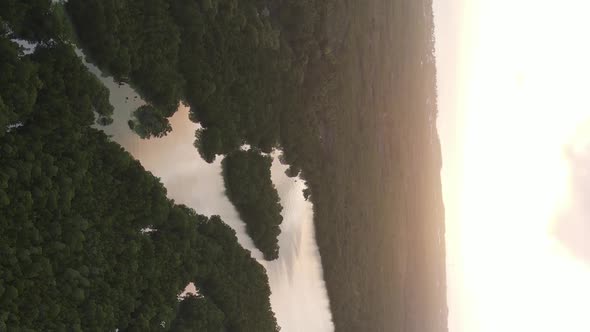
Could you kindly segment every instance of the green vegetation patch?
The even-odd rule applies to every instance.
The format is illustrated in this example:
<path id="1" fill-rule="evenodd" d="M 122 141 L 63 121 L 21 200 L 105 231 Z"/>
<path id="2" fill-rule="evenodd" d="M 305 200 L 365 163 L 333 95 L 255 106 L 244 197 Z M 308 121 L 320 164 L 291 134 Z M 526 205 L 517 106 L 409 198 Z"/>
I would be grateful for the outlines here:
<path id="1" fill-rule="evenodd" d="M 263 254 L 265 259 L 272 260 L 278 258 L 279 253 L 278 236 L 280 232 L 280 225 L 283 219 L 281 215 L 282 208 L 277 190 L 271 180 L 271 172 L 272 158 L 261 154 L 255 150 L 233 152 L 226 156 L 222 162 L 223 174 L 227 196 L 236 208 L 246 224 L 246 229 L 256 246 Z"/>
<path id="2" fill-rule="evenodd" d="M 234 231 L 217 216 L 208 218 L 167 198 L 164 186 L 117 144 L 100 131 L 91 127 L 94 123 L 109 124 L 113 110 L 108 101 L 109 92 L 83 65 L 70 45 L 55 30 L 45 29 L 45 22 L 53 22 L 50 1 L 10 1 L 0 5 L 0 72 L 0 226 L 0 331 L 115 331 L 185 331 L 193 329 L 205 331 L 279 331 L 270 304 L 270 290 L 264 269 L 238 242 Z M 41 40 L 34 53 L 25 56 L 11 39 L 17 37 Z M 178 296 L 189 282 L 196 284 L 200 295 L 179 300 Z"/>
<path id="3" fill-rule="evenodd" d="M 324 78 L 312 74 L 319 67 L 333 68 L 334 57 L 322 20 L 327 14 L 331 1 L 311 1 L 211 0 L 196 1 L 192 0 L 69 0 L 66 5 L 82 45 L 92 61 L 120 81 L 131 82 L 151 106 L 149 116 L 136 116 L 131 124 L 142 137 L 162 136 L 169 132 L 165 119 L 175 112 L 181 100 L 189 104 L 191 120 L 202 125 L 195 144 L 204 160 L 212 162 L 217 154 L 225 154 L 238 150 L 245 143 L 268 153 L 280 143 L 292 147 L 300 137 L 316 140 L 318 135 L 317 108 L 310 104 L 320 105 L 327 89 L 320 89 Z M 296 165 L 302 157 L 293 149 L 287 152 L 289 162 Z M 291 174 L 297 174 L 300 167 L 294 165 Z"/>

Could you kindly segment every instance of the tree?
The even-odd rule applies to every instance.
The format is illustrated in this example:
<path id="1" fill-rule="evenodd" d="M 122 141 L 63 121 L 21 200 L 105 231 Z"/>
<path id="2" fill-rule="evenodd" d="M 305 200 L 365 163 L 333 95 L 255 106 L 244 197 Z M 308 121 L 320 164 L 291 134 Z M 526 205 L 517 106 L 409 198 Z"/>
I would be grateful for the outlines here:
<path id="1" fill-rule="evenodd" d="M 164 117 L 158 109 L 151 105 L 142 105 L 133 112 L 133 119 L 129 121 L 129 127 L 143 139 L 154 137 L 162 137 L 173 130 L 167 118 Z"/>
<path id="2" fill-rule="evenodd" d="M 228 154 L 222 162 L 224 182 L 227 196 L 238 211 L 246 224 L 246 230 L 259 250 L 264 254 L 265 259 L 272 260 L 278 258 L 279 253 L 278 236 L 280 232 L 280 225 L 283 219 L 281 215 L 282 208 L 277 190 L 271 180 L 271 169 L 272 159 L 268 156 L 261 155 L 258 151 L 252 149 L 248 151 L 238 151 Z"/>
<path id="3" fill-rule="evenodd" d="M 202 296 L 191 295 L 187 296 L 180 301 L 179 307 L 177 315 L 172 324 L 170 331 L 175 332 L 188 332 L 199 331 L 222 332 L 226 326 L 224 314 L 213 302 Z"/>
<path id="4" fill-rule="evenodd" d="M 0 83 L 7 89 L 0 89 L 0 115 L 3 121 L 23 121 L 23 125 L 3 133 L 0 142 L 0 282 L 0 331 L 43 331 L 66 330 L 112 331 L 116 329 L 135 331 L 167 331 L 179 314 L 178 295 L 188 282 L 215 284 L 222 287 L 211 287 L 206 295 L 217 300 L 208 303 L 191 321 L 196 324 L 245 331 L 274 331 L 276 320 L 270 308 L 268 281 L 263 268 L 240 246 L 228 227 L 218 217 L 211 221 L 185 206 L 177 205 L 167 198 L 164 186 L 117 144 L 91 125 L 96 121 L 107 124 L 113 109 L 108 102 L 108 92 L 81 62 L 70 45 L 57 39 L 53 42 L 40 45 L 32 55 L 22 56 L 3 34 L 0 38 L 0 68 L 4 68 Z M 163 126 L 154 107 L 146 107 L 137 112 L 137 118 L 151 133 Z M 216 225 L 218 232 L 210 232 L 204 224 Z M 225 304 L 226 293 L 235 294 L 231 302 Z M 217 311 L 211 305 L 216 302 L 224 303 Z M 231 317 L 227 321 L 220 319 L 221 315 Z M 11 8 L 1 14 L 17 12 Z M 148 227 L 154 232 L 142 232 Z M 240 267 L 232 266 L 240 260 Z"/>
<path id="5" fill-rule="evenodd" d="M 26 121 L 32 112 L 37 96 L 37 92 L 40 87 L 40 83 L 37 73 L 37 67 L 30 61 L 28 57 L 23 57 L 17 45 L 6 38 L 0 38 L 0 71 L 2 74 L 0 77 L 0 136 L 2 136 L 8 125 Z"/>
<path id="6" fill-rule="evenodd" d="M 208 129 L 200 129 L 195 132 L 195 139 L 194 146 L 197 148 L 200 155 L 206 162 L 211 163 L 215 160 L 217 154 L 222 154 L 222 137 L 220 131 L 216 128 L 210 128 Z"/>

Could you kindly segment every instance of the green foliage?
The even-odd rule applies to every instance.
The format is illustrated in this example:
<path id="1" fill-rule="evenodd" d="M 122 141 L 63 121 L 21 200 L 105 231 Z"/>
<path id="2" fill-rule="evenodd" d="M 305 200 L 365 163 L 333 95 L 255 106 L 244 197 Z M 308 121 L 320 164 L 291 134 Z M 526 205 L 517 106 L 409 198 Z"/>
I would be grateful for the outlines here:
<path id="1" fill-rule="evenodd" d="M 51 0 L 4 0 L 0 2 L 0 18 L 6 22 L 17 37 L 29 40 L 40 41 L 47 41 L 53 38 L 62 38 L 64 30 L 63 21 L 57 16 L 53 14 L 56 4 L 53 4 Z"/>
<path id="2" fill-rule="evenodd" d="M 195 146 L 205 161 L 213 162 L 218 154 L 232 154 L 246 143 L 264 152 L 269 152 L 280 142 L 285 151 L 285 158 L 291 166 L 288 172 L 290 176 L 297 176 L 303 168 L 312 169 L 317 160 L 312 156 L 320 152 L 320 127 L 324 124 L 318 114 L 328 108 L 326 97 L 330 89 L 327 78 L 334 69 L 333 54 L 326 45 L 325 33 L 321 19 L 326 13 L 328 4 L 318 1 L 285 1 L 279 4 L 267 1 L 207 0 L 149 1 L 149 8 L 132 0 L 120 1 L 70 0 L 67 8 L 72 15 L 84 45 L 98 64 L 120 78 L 129 77 L 155 107 L 161 107 L 154 89 L 166 91 L 183 91 L 167 97 L 182 98 L 190 105 L 190 118 L 201 125 L 195 136 Z M 267 259 L 277 258 L 278 252 L 277 236 L 280 232 L 280 207 L 275 190 L 256 191 L 260 184 L 272 189 L 269 171 L 266 179 L 258 177 L 248 181 L 227 178 L 231 174 L 249 171 L 236 169 L 246 166 L 229 158 L 224 164 L 229 195 L 248 225 L 248 231 Z M 161 116 L 168 116 L 172 113 L 164 111 L 156 117 L 156 112 L 146 112 L 147 126 L 134 119 L 129 125 L 142 137 L 150 137 L 152 133 L 166 134 L 169 130 Z M 168 40 L 161 40 L 142 31 L 143 26 L 158 27 L 165 24 L 169 35 Z M 158 57 L 159 64 L 143 66 L 148 42 L 151 51 L 157 54 L 168 52 L 166 57 Z M 157 72 L 162 68 L 183 78 L 160 74 L 153 80 L 140 74 Z M 238 192 L 238 183 L 246 184 L 241 186 L 245 192 Z M 263 195 L 264 199 L 257 201 L 258 195 Z M 312 195 L 309 188 L 305 197 Z M 148 24 L 147 12 L 151 13 Z M 161 41 L 152 44 L 152 39 Z"/>
<path id="3" fill-rule="evenodd" d="M 173 14 L 181 30 L 181 45 L 179 57 L 180 70 L 183 74 L 186 82 L 184 95 L 191 108 L 194 118 L 206 129 L 215 128 L 223 137 L 227 137 L 217 153 L 224 153 L 237 149 L 244 143 L 261 147 L 265 144 L 267 151 L 278 142 L 278 96 L 276 88 L 280 79 L 280 72 L 276 65 L 279 58 L 278 41 L 279 31 L 271 25 L 269 18 L 259 16 L 256 1 L 219 0 L 217 7 L 208 1 L 201 2 L 201 9 L 193 0 L 173 1 Z"/>
<path id="4" fill-rule="evenodd" d="M 8 314 L 2 322 L 10 329 L 58 330 L 62 327 L 80 326 L 82 330 L 157 330 L 162 322 L 175 327 L 176 296 L 190 280 L 208 285 L 215 285 L 207 294 L 218 301 L 221 310 L 209 304 L 206 311 L 195 313 L 191 324 L 226 324 L 220 317 L 227 314 L 236 331 L 274 331 L 259 324 L 276 324 L 268 302 L 269 290 L 264 271 L 237 242 L 230 229 L 217 218 L 211 221 L 182 206 L 175 206 L 165 196 L 165 190 L 160 183 L 117 145 L 108 141 L 104 134 L 87 127 L 70 132 L 41 132 L 27 125 L 17 135 L 7 134 L 7 144 L 12 147 L 10 155 L 2 161 L 0 172 L 7 181 L 6 191 L 11 203 L 0 208 L 2 219 L 0 240 L 2 252 L 0 282 L 7 290 L 2 298 L 3 312 Z M 154 229 L 152 233 L 143 233 L 146 228 Z M 225 303 L 237 303 L 241 304 L 237 307 Z M 204 226 L 208 231 L 198 231 Z"/>
<path id="5" fill-rule="evenodd" d="M 134 0 L 94 0 L 88 1 L 72 0 L 67 2 L 67 8 L 78 31 L 82 44 L 96 64 L 120 80 L 131 80 L 148 102 L 161 111 L 163 117 L 169 117 L 174 113 L 181 97 L 191 105 L 191 118 L 199 121 L 203 128 L 219 134 L 224 138 L 219 144 L 215 144 L 215 150 L 206 149 L 201 153 L 211 160 L 214 154 L 222 154 L 238 149 L 244 142 L 268 152 L 278 143 L 281 95 L 279 91 L 283 77 L 287 51 L 285 43 L 281 43 L 281 33 L 268 16 L 259 14 L 268 5 L 254 0 L 241 1 L 233 0 L 206 1 L 182 0 L 177 1 L 161 0 L 138 1 Z"/>
<path id="6" fill-rule="evenodd" d="M 206 298 L 202 296 L 188 295 L 180 303 L 176 318 L 172 323 L 170 331 L 177 332 L 191 332 L 195 331 L 218 332 L 223 332 L 225 327 L 225 316 L 221 310 L 216 305 Z"/>
<path id="7" fill-rule="evenodd" d="M 218 130 L 204 129 L 198 129 L 195 133 L 195 137 L 194 146 L 197 148 L 200 155 L 206 162 L 211 163 L 215 160 L 217 152 L 221 150 L 221 138 Z"/>
<path id="8" fill-rule="evenodd" d="M 72 127 L 80 125 L 91 125 L 95 120 L 95 112 L 102 121 L 110 121 L 114 109 L 108 100 L 109 92 L 98 80 L 94 75 L 87 71 L 74 52 L 71 46 L 61 43 L 49 46 L 39 46 L 36 52 L 31 55 L 31 59 L 38 63 L 39 67 L 38 75 L 43 84 L 44 89 L 39 92 L 37 102 L 38 106 L 33 114 L 33 119 L 39 122 L 43 121 L 47 122 L 45 130 L 54 130 L 61 126 Z M 55 120 L 61 116 L 61 121 Z"/>
<path id="9" fill-rule="evenodd" d="M 278 236 L 280 232 L 280 225 L 283 219 L 281 215 L 282 208 L 278 193 L 271 180 L 271 169 L 272 159 L 268 156 L 264 156 L 255 150 L 232 152 L 224 158 L 222 163 L 223 173 L 227 196 L 237 209 L 246 224 L 246 230 L 259 250 L 264 254 L 265 259 L 272 260 L 278 258 L 279 253 Z"/>
<path id="10" fill-rule="evenodd" d="M 151 105 L 143 105 L 136 109 L 133 114 L 134 119 L 129 121 L 129 127 L 142 138 L 161 137 L 165 136 L 169 132 L 173 130 L 167 118 L 162 115 L 160 111 Z"/>
<path id="11" fill-rule="evenodd" d="M 100 0 L 84 1 L 76 0 L 66 2 L 66 8 L 71 16 L 82 45 L 89 53 L 91 60 L 118 80 L 123 81 L 132 80 L 147 101 L 160 110 L 166 117 L 170 116 L 176 111 L 182 90 L 183 80 L 177 69 L 178 54 L 180 41 L 178 29 L 169 13 L 169 2 L 165 0 L 128 1 L 112 0 Z"/>
<path id="12" fill-rule="evenodd" d="M 172 319 L 178 290 L 189 280 L 189 274 L 182 271 L 182 262 L 171 261 L 168 255 L 173 250 L 167 237 L 172 224 L 179 224 L 167 216 L 176 208 L 166 198 L 163 186 L 117 145 L 109 141 L 103 133 L 90 128 L 93 121 L 93 111 L 101 107 L 93 102 L 101 93 L 94 90 L 90 76 L 68 45 L 59 44 L 52 47 L 38 49 L 31 58 L 39 68 L 38 77 L 42 83 L 31 115 L 23 126 L 5 135 L 2 145 L 7 152 L 0 163 L 0 173 L 6 185 L 2 196 L 11 202 L 0 207 L 0 238 L 2 257 L 0 261 L 0 283 L 10 292 L 2 298 L 2 322 L 10 330 L 57 330 L 74 327 L 85 330 L 113 330 L 117 327 L 144 330 Z M 146 227 L 156 228 L 160 234 L 151 238 L 140 231 Z M 185 240 L 198 245 L 195 234 Z M 160 269 L 168 264 L 172 270 Z"/>
<path id="13" fill-rule="evenodd" d="M 209 219 L 169 200 L 161 183 L 126 152 L 103 133 L 90 127 L 95 121 L 108 125 L 114 108 L 108 103 L 109 92 L 83 65 L 70 46 L 57 39 L 40 45 L 33 55 L 23 56 L 4 34 L 0 38 L 0 122 L 2 126 L 0 145 L 0 302 L 0 331 L 112 331 L 118 329 L 128 331 L 162 331 L 196 327 L 218 331 L 278 331 L 269 301 L 270 291 L 264 269 L 238 244 L 234 232 L 217 217 Z M 2 3 L 2 19 L 34 28 L 31 15 L 21 11 L 40 12 L 33 1 L 14 2 Z M 160 124 L 151 117 L 159 113 L 151 105 L 137 111 L 138 123 L 152 133 L 158 132 Z M 206 289 L 197 302 L 178 302 L 177 296 L 190 281 Z M 22 124 L 5 132 L 5 125 Z"/>
<path id="14" fill-rule="evenodd" d="M 325 27 L 325 20 L 334 1 L 308 0 L 304 1 L 216 0 L 151 0 L 142 2 L 137 0 L 70 0 L 66 6 L 78 30 L 83 45 L 97 64 L 122 80 L 128 79 L 139 88 L 146 100 L 162 112 L 156 117 L 153 111 L 147 128 L 134 119 L 129 125 L 142 137 L 150 137 L 152 132 L 162 136 L 169 131 L 163 117 L 171 116 L 174 110 L 168 106 L 178 104 L 180 97 L 190 105 L 190 119 L 202 125 L 195 135 L 194 144 L 202 158 L 212 163 L 218 155 L 230 154 L 246 144 L 267 153 L 280 144 L 285 153 L 285 160 L 289 164 L 288 175 L 293 177 L 303 173 L 306 178 L 312 178 L 319 167 L 318 156 L 330 148 L 326 130 L 328 122 L 337 115 L 336 103 L 328 97 L 334 90 L 337 59 Z M 274 246 L 269 240 L 278 234 L 277 228 L 264 229 L 260 226 L 252 226 L 252 234 L 276 234 L 264 237 L 267 249 Z M 304 195 L 310 197 L 313 189 L 311 185 Z M 162 37 L 161 32 L 166 32 L 167 38 Z"/>
<path id="15" fill-rule="evenodd" d="M 238 243 L 234 230 L 223 222 L 218 216 L 213 216 L 207 221 L 199 223 L 198 232 L 212 242 L 204 256 L 207 260 L 206 269 L 200 269 L 197 276 L 196 284 L 203 295 L 217 305 L 220 310 L 226 315 L 227 331 L 246 332 L 271 331 L 279 331 L 281 327 L 278 326 L 268 300 L 270 296 L 270 289 L 268 283 L 265 279 L 265 271 L 263 266 L 250 257 L 250 253 L 242 248 Z"/>
<path id="16" fill-rule="evenodd" d="M 69 0 L 66 6 L 85 50 L 100 68 L 137 87 L 149 105 L 130 124 L 146 137 L 165 134 L 169 129 L 165 118 L 173 115 L 181 98 L 191 106 L 190 119 L 201 124 L 195 143 L 204 159 L 211 163 L 217 154 L 230 154 L 223 163 L 227 189 L 268 260 L 275 254 L 280 212 L 266 165 L 241 156 L 232 164 L 232 153 L 245 143 L 266 153 L 280 143 L 290 176 L 302 175 L 310 185 L 303 195 L 314 199 L 316 231 L 337 331 L 395 330 L 392 312 L 373 308 L 396 308 L 400 288 L 406 289 L 406 300 L 423 309 L 420 315 L 409 315 L 399 326 L 436 326 L 432 317 L 444 315 L 430 286 L 444 275 L 444 247 L 437 247 L 443 201 L 440 195 L 440 156 L 434 161 L 424 123 L 437 109 L 423 109 L 417 101 L 436 98 L 434 61 L 418 66 L 418 59 L 432 57 L 432 15 L 428 1 L 416 7 L 412 1 L 386 2 L 388 8 L 375 17 L 373 4 L 312 0 Z M 2 0 L 0 8 L 0 331 L 121 330 L 139 331 L 178 330 L 278 331 L 268 300 L 269 292 L 263 269 L 237 243 L 234 232 L 217 217 L 209 219 L 165 199 L 165 189 L 131 157 L 88 125 L 95 121 L 108 125 L 112 112 L 106 91 L 85 69 L 69 47 L 58 42 L 69 34 L 62 9 L 47 0 Z M 8 36 L 44 42 L 35 55 L 23 56 Z M 400 112 L 384 138 L 375 122 L 377 112 L 392 112 Z M 178 303 L 175 296 L 190 281 L 196 282 L 201 295 Z M 399 184 L 416 178 L 414 189 L 402 199 L 391 199 Z M 375 148 L 386 146 L 387 139 L 395 140 L 386 169 Z M 397 265 L 409 271 L 405 283 L 396 285 Z M 403 233 L 398 248 L 382 247 Z M 391 252 L 408 252 L 401 265 Z M 407 220 L 402 231 L 392 220 Z M 23 124 L 7 133 L 4 129 L 13 124 Z M 369 102 L 391 99 L 395 107 L 390 104 Z M 406 241 L 419 250 L 407 250 Z M 327 33 L 328 17 L 333 31 Z M 156 231 L 141 233 L 147 226 Z"/>
<path id="17" fill-rule="evenodd" d="M 37 76 L 37 66 L 27 57 L 23 57 L 19 50 L 17 45 L 5 38 L 0 38 L 0 74 L 0 110 L 0 138 L 3 134 L 8 125 L 26 121 L 29 116 L 32 112 L 37 96 L 37 92 L 40 87 L 40 82 Z"/>

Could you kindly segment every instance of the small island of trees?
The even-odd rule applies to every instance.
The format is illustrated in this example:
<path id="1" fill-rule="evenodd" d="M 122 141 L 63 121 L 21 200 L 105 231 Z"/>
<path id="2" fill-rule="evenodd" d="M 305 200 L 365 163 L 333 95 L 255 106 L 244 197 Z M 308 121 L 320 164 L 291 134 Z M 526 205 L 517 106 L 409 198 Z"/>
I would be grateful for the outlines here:
<path id="1" fill-rule="evenodd" d="M 281 215 L 282 208 L 277 190 L 271 180 L 271 170 L 272 158 L 261 154 L 254 149 L 246 151 L 238 151 L 228 154 L 222 162 L 223 174 L 227 196 L 236 208 L 246 224 L 246 229 L 256 246 L 263 254 L 265 259 L 272 260 L 278 258 L 279 253 L 278 236 L 281 232 L 280 225 L 283 219 Z"/>

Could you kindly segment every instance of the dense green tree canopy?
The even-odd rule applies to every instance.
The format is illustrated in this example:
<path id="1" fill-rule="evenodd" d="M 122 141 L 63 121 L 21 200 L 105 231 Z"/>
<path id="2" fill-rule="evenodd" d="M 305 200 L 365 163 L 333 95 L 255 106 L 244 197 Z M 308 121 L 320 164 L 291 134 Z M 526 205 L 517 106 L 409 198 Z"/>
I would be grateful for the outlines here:
<path id="1" fill-rule="evenodd" d="M 35 41 L 46 41 L 61 37 L 65 27 L 59 15 L 54 15 L 53 11 L 56 5 L 47 0 L 4 0 L 0 2 L 0 15 L 3 21 L 7 24 L 17 37 Z"/>
<path id="2" fill-rule="evenodd" d="M 101 107 L 101 101 L 95 103 L 100 85 L 89 85 L 91 74 L 87 72 L 69 46 L 56 45 L 38 49 L 27 61 L 35 62 L 41 83 L 33 110 L 23 126 L 5 134 L 2 145 L 4 151 L 0 171 L 3 183 L 0 232 L 2 249 L 0 285 L 4 288 L 1 323 L 7 330 L 58 330 L 63 328 L 112 330 L 117 327 L 148 327 L 173 318 L 178 287 L 182 287 L 182 278 L 172 278 L 170 284 L 159 282 L 159 278 L 172 277 L 172 273 L 165 270 L 155 273 L 166 260 L 160 248 L 170 245 L 141 233 L 143 227 L 156 227 L 167 220 L 172 204 L 166 199 L 163 187 L 135 161 L 118 146 L 108 141 L 105 135 L 89 127 L 94 121 L 93 111 Z"/>
<path id="3" fill-rule="evenodd" d="M 280 232 L 280 225 L 283 219 L 281 215 L 282 208 L 278 193 L 271 180 L 271 171 L 272 157 L 260 154 L 257 150 L 252 149 L 248 151 L 239 151 L 233 152 L 226 156 L 222 163 L 223 173 L 227 196 L 237 209 L 246 224 L 246 230 L 259 250 L 264 254 L 265 259 L 272 260 L 278 258 L 279 253 L 278 236 Z"/>
<path id="4" fill-rule="evenodd" d="M 198 270 L 196 281 L 198 287 L 204 296 L 210 298 L 226 316 L 227 327 L 229 331 L 243 332 L 280 331 L 269 303 L 270 291 L 268 281 L 264 278 L 266 274 L 263 266 L 250 257 L 250 253 L 246 251 L 238 244 L 235 232 L 217 216 L 212 216 L 209 221 L 200 223 L 198 229 L 200 234 L 211 240 L 208 250 L 204 253 L 208 263 Z"/>
<path id="5" fill-rule="evenodd" d="M 158 109 L 151 105 L 143 105 L 136 109 L 133 114 L 133 119 L 128 122 L 130 128 L 142 138 L 158 137 L 162 137 L 172 130 L 171 126 L 167 118 L 162 115 Z"/>
<path id="6" fill-rule="evenodd" d="M 209 332 L 223 332 L 225 327 L 225 316 L 221 310 L 213 303 L 204 296 L 188 295 L 180 302 L 177 315 L 171 326 L 171 331 L 178 332 L 211 331 Z"/>
<path id="7" fill-rule="evenodd" d="M 272 331 L 276 323 L 268 301 L 270 293 L 263 268 L 238 244 L 234 233 L 218 217 L 210 220 L 168 200 L 163 186 L 135 160 L 101 132 L 91 128 L 94 107 L 91 102 L 96 94 L 82 83 L 87 73 L 83 66 L 70 66 L 76 58 L 66 57 L 74 50 L 64 45 L 38 50 L 31 58 L 37 63 L 42 84 L 31 116 L 23 126 L 6 133 L 1 145 L 3 157 L 0 167 L 0 243 L 2 255 L 0 262 L 0 299 L 3 313 L 0 317 L 2 329 L 58 330 L 64 327 L 72 327 L 84 330 L 167 330 L 162 325 L 172 326 L 178 305 L 176 297 L 189 281 L 205 285 L 206 294 L 217 301 L 218 309 L 195 313 L 194 324 L 223 324 L 235 331 Z"/>
<path id="8" fill-rule="evenodd" d="M 166 0 L 125 1 L 117 0 L 103 0 L 81 1 L 67 1 L 66 7 L 72 18 L 83 46 L 88 52 L 91 60 L 104 70 L 113 75 L 117 80 L 124 81 L 132 80 L 143 96 L 166 116 L 170 116 L 176 111 L 182 90 L 183 80 L 177 69 L 179 46 L 179 32 L 169 13 L 170 2 Z"/>
<path id="9" fill-rule="evenodd" d="M 70 46 L 56 37 L 52 42 L 42 42 L 31 56 L 22 54 L 6 33 L 0 35 L 0 110 L 0 181 L 0 331 L 114 331 L 195 331 L 201 329 L 215 331 L 278 331 L 269 300 L 270 290 L 264 269 L 238 244 L 234 232 L 217 217 L 207 218 L 168 199 L 161 183 L 117 144 L 91 125 L 95 123 L 109 124 L 113 110 L 108 101 L 109 92 L 83 65 Z M 11 17 L 22 13 L 14 7 L 21 4 L 9 2 L 6 11 L 0 12 L 1 20 L 29 27 L 30 18 Z M 177 297 L 189 282 L 194 282 L 203 293 L 198 299 L 188 298 L 179 301 Z M 41 10 L 32 2 L 23 2 L 32 11 Z"/>
<path id="10" fill-rule="evenodd" d="M 37 97 L 37 91 L 40 87 L 40 82 L 37 75 L 37 66 L 27 58 L 22 58 L 17 45 L 6 38 L 0 38 L 0 45 L 0 78 L 0 137 L 4 134 L 5 129 L 12 124 L 24 122 L 28 118 L 32 111 Z"/>
<path id="11" fill-rule="evenodd" d="M 285 161 L 290 164 L 287 175 L 296 177 L 304 166 L 311 174 L 315 160 L 310 154 L 320 153 L 322 118 L 317 114 L 331 106 L 325 101 L 330 86 L 327 82 L 334 60 L 328 44 L 322 20 L 326 15 L 329 2 L 288 0 L 280 3 L 255 0 L 238 1 L 234 0 L 201 1 L 187 0 L 149 0 L 149 7 L 140 0 L 109 1 L 97 0 L 70 0 L 68 5 L 83 44 L 98 64 L 120 78 L 128 77 L 158 109 L 162 104 L 153 89 L 175 92 L 166 98 L 184 99 L 190 106 L 190 118 L 201 125 L 195 136 L 195 145 L 204 161 L 213 162 L 217 155 L 229 155 L 224 162 L 224 173 L 228 195 L 248 225 L 248 232 L 267 259 L 277 258 L 281 218 L 277 194 L 270 180 L 269 161 L 264 158 L 238 152 L 242 144 L 248 144 L 263 152 L 270 152 L 280 141 L 285 149 Z M 135 119 L 129 124 L 141 137 L 162 136 L 170 130 L 163 118 L 171 112 L 156 112 L 154 107 L 147 106 L 135 112 Z M 156 66 L 144 61 L 146 49 L 155 54 L 166 54 Z M 164 67 L 170 75 L 159 75 L 154 81 L 141 76 L 143 72 L 156 72 Z M 167 26 L 153 35 L 145 33 L 140 27 L 158 28 L 160 24 Z M 169 38 L 165 40 L 158 39 L 162 31 L 167 31 Z M 312 193 L 308 188 L 306 198 Z"/>
<path id="12" fill-rule="evenodd" d="M 204 130 L 203 135 L 197 135 L 205 140 L 215 136 L 215 141 L 196 144 L 207 161 L 212 161 L 215 154 L 225 154 L 239 149 L 242 144 L 249 144 L 269 153 L 279 142 L 281 126 L 295 126 L 292 118 L 280 119 L 283 112 L 299 112 L 303 105 L 298 100 L 307 67 L 317 62 L 324 55 L 319 46 L 323 39 L 318 15 L 325 9 L 314 1 L 285 1 L 281 2 L 253 0 L 220 0 L 210 1 L 180 0 L 69 0 L 67 5 L 82 44 L 96 64 L 122 81 L 130 80 L 148 101 L 166 118 L 172 115 L 181 99 L 191 105 L 191 119 L 200 123 Z M 154 136 L 165 135 L 167 131 L 164 125 Z"/>
<path id="13" fill-rule="evenodd" d="M 167 116 L 174 112 L 174 106 L 181 99 L 191 106 L 191 119 L 201 125 L 195 144 L 205 161 L 212 162 L 217 154 L 229 154 L 246 143 L 266 153 L 280 143 L 289 176 L 302 176 L 309 184 L 305 196 L 314 200 L 316 232 L 337 330 L 358 331 L 395 330 L 391 324 L 397 315 L 374 308 L 397 307 L 399 288 L 404 287 L 414 306 L 426 300 L 433 309 L 421 308 L 423 314 L 403 320 L 403 326 L 433 326 L 431 317 L 445 315 L 427 295 L 429 281 L 444 276 L 444 270 L 420 269 L 430 266 L 428 260 L 444 262 L 444 250 L 428 244 L 427 239 L 440 225 L 425 224 L 424 220 L 441 220 L 439 215 L 428 215 L 442 200 L 428 201 L 438 193 L 434 184 L 440 171 L 440 154 L 437 165 L 428 161 L 432 151 L 422 143 L 438 139 L 422 125 L 436 116 L 436 102 L 424 108 L 420 101 L 436 99 L 436 71 L 434 66 L 431 1 L 369 1 L 345 2 L 330 0 L 69 0 L 68 6 L 83 45 L 100 67 L 138 87 L 145 99 Z M 416 256 L 407 256 L 408 283 L 397 287 L 390 277 L 387 263 L 396 257 L 386 245 L 400 234 L 421 235 L 407 241 L 403 236 L 398 247 Z M 398 206 L 399 184 L 409 177 L 420 180 L 403 200 L 409 212 Z M 406 211 L 400 218 L 412 217 L 403 232 L 389 222 L 396 211 Z M 375 152 L 388 144 L 388 139 L 397 140 L 387 159 Z M 425 251 L 407 250 L 406 242 Z M 391 121 L 383 121 L 382 114 L 394 114 Z M 379 134 L 384 126 L 390 131 L 386 138 Z M 403 150 L 418 152 L 407 159 Z M 360 286 L 359 291 L 349 292 L 350 285 Z M 14 30 L 22 34 L 22 26 L 15 23 Z M 433 250 L 443 255 L 442 260 L 433 255 Z M 411 265 L 421 259 L 424 266 Z M 0 102 L 0 113 L 7 108 Z M 401 179 L 388 173 L 405 175 Z"/>
<path id="14" fill-rule="evenodd" d="M 325 152 L 327 137 L 322 136 L 327 123 L 337 112 L 327 97 L 334 84 L 332 75 L 336 62 L 325 26 L 325 20 L 332 2 L 312 0 L 301 1 L 231 0 L 198 1 L 192 0 L 88 0 L 70 0 L 67 5 L 83 46 L 98 65 L 122 80 L 130 80 L 151 104 L 138 109 L 129 125 L 142 137 L 162 136 L 171 130 L 165 118 L 170 116 L 181 99 L 190 105 L 190 118 L 202 127 L 196 132 L 194 144 L 204 161 L 213 162 L 217 155 L 226 155 L 238 151 L 244 143 L 267 153 L 280 143 L 284 151 L 284 161 L 289 164 L 288 176 L 298 176 L 303 169 L 305 179 L 313 177 L 317 164 L 315 155 Z M 238 208 L 243 215 L 261 216 L 264 209 L 271 208 L 263 219 L 256 217 L 247 221 L 250 234 L 268 257 L 276 257 L 276 237 L 279 232 L 280 214 L 272 203 L 257 208 L 259 212 L 247 213 L 243 201 Z M 228 162 L 225 167 L 227 175 L 242 164 Z M 258 177 L 254 181 L 261 181 L 257 186 L 266 186 L 271 180 Z M 312 194 L 310 185 L 305 197 Z M 253 200 L 248 204 L 252 206 L 259 203 Z"/>

